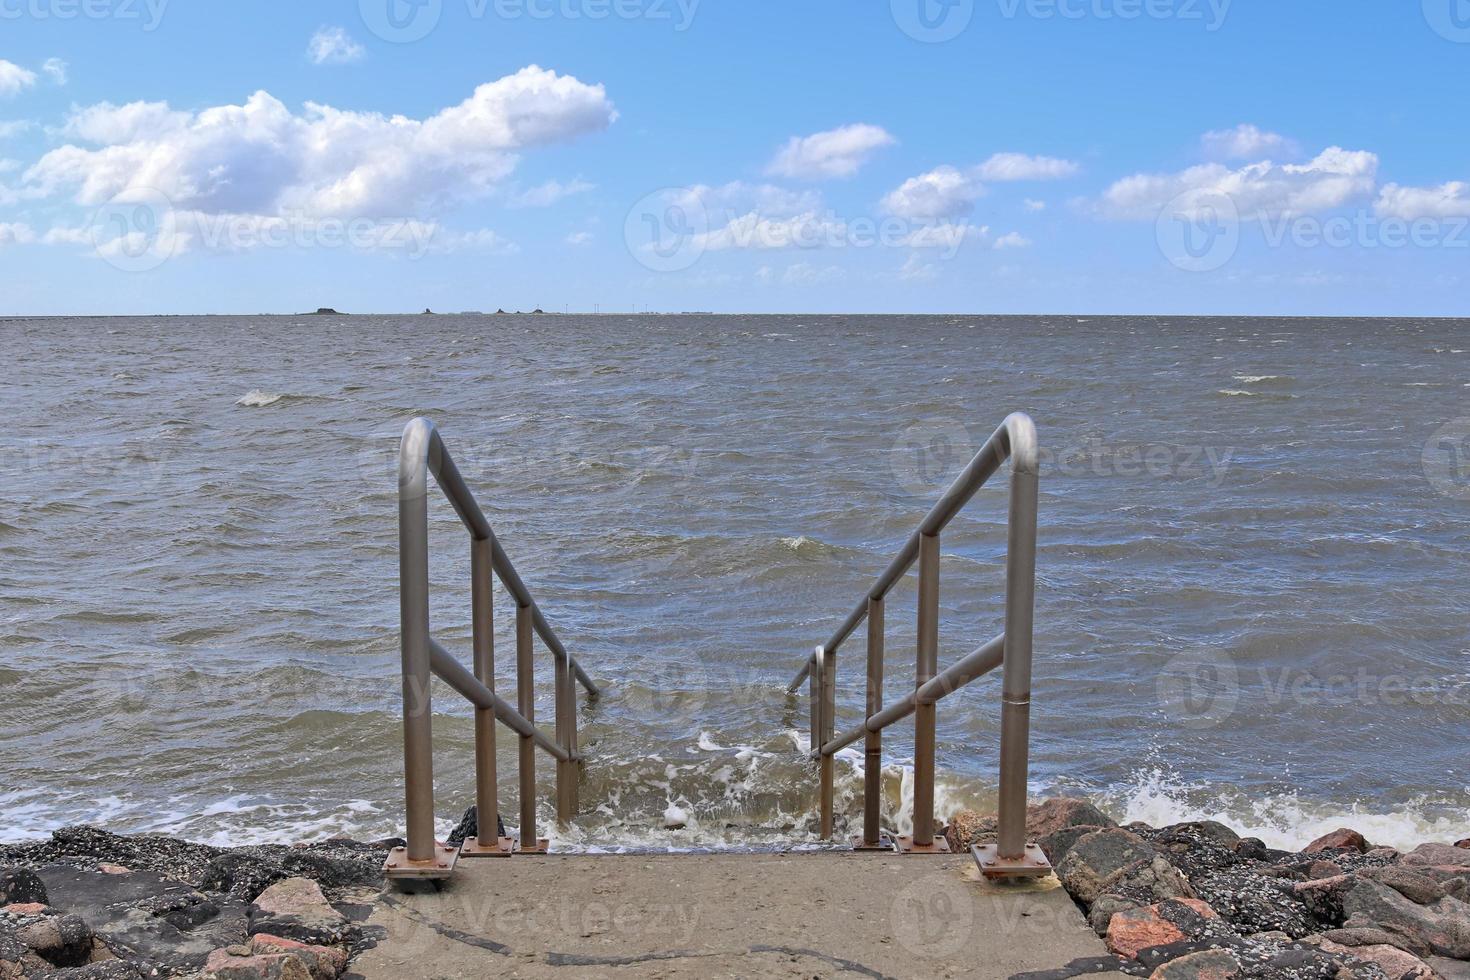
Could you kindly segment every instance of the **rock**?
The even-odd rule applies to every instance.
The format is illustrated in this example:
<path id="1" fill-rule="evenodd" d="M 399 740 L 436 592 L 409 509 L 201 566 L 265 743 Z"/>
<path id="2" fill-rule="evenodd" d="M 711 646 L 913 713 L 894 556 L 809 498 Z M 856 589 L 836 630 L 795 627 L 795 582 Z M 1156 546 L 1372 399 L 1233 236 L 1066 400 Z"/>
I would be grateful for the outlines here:
<path id="1" fill-rule="evenodd" d="M 220 855 L 212 860 L 200 880 L 200 888 L 209 891 L 227 892 L 245 901 L 250 901 L 276 883 L 291 876 L 279 863 L 251 853 L 233 852 Z"/>
<path id="2" fill-rule="evenodd" d="M 1442 898 L 1431 905 L 1423 906 L 1417 905 L 1389 886 L 1368 878 L 1357 878 L 1344 894 L 1343 907 L 1349 927 L 1364 926 L 1381 928 L 1428 947 L 1435 954 L 1458 959 L 1470 959 L 1470 905 L 1451 897 Z"/>
<path id="3" fill-rule="evenodd" d="M 1345 947 L 1381 945 L 1393 945 L 1421 958 L 1432 955 L 1428 945 L 1397 933 L 1392 933 L 1376 927 L 1359 926 L 1326 931 L 1318 934 L 1322 938 Z"/>
<path id="4" fill-rule="evenodd" d="M 1105 894 L 1098 897 L 1092 906 L 1088 914 L 1088 921 L 1095 932 L 1100 936 L 1105 936 L 1113 916 L 1118 913 L 1139 907 L 1139 903 L 1121 896 L 1110 894 Z"/>
<path id="5" fill-rule="evenodd" d="M 1306 881 L 1291 886 L 1292 895 L 1303 903 L 1314 920 L 1321 925 L 1332 926 L 1340 925 L 1346 917 L 1342 907 L 1342 898 L 1356 879 L 1350 875 L 1344 874 L 1328 878 Z"/>
<path id="6" fill-rule="evenodd" d="M 1439 843 L 1425 843 L 1403 856 L 1402 863 L 1406 865 L 1419 866 L 1452 867 L 1470 867 L 1470 850 L 1451 845 Z"/>
<path id="7" fill-rule="evenodd" d="M 1217 918 L 1216 913 L 1206 903 L 1191 899 L 1179 899 L 1119 912 L 1112 916 L 1105 939 L 1109 950 L 1125 959 L 1137 959 L 1144 950 L 1196 938 L 1203 933 L 1204 920 Z"/>
<path id="8" fill-rule="evenodd" d="M 1355 947 L 1350 951 L 1355 958 L 1378 965 L 1387 976 L 1396 980 L 1440 980 L 1435 971 L 1425 962 L 1411 954 L 1387 944 Z"/>
<path id="9" fill-rule="evenodd" d="M 1401 856 L 1400 852 L 1396 849 L 1391 847 L 1373 847 L 1365 853 L 1365 857 L 1385 862 L 1385 863 L 1399 860 Z"/>
<path id="10" fill-rule="evenodd" d="M 479 836 L 477 805 L 471 805 L 465 812 L 459 823 L 450 834 L 446 841 L 451 845 L 457 846 L 463 843 L 467 838 Z M 506 836 L 503 819 L 497 814 L 497 835 L 502 838 Z M 391 846 L 400 846 L 400 842 L 396 841 L 383 842 Z"/>
<path id="11" fill-rule="evenodd" d="M 309 878 L 290 878 L 272 885 L 256 898 L 249 911 L 249 934 L 267 933 L 310 945 L 330 946 L 345 941 L 348 924 L 346 919 L 329 904 L 317 883 Z"/>
<path id="12" fill-rule="evenodd" d="M 1382 868 L 1369 869 L 1360 873 L 1362 877 L 1367 877 L 1385 884 L 1418 905 L 1430 905 L 1445 897 L 1446 889 L 1429 876 L 1401 866 L 1390 866 Z"/>
<path id="13" fill-rule="evenodd" d="M 990 815 L 985 815 L 973 810 L 962 810 L 953 817 L 944 832 L 953 852 L 960 853 L 967 852 L 972 845 L 987 842 L 994 839 L 997 825 L 996 818 Z"/>
<path id="14" fill-rule="evenodd" d="M 71 967 L 86 964 L 91 958 L 94 936 L 93 931 L 81 917 L 74 914 L 47 917 L 17 930 L 16 935 L 30 950 L 55 967 Z"/>
<path id="15" fill-rule="evenodd" d="M 1241 965 L 1234 953 L 1227 949 L 1210 949 L 1186 955 L 1164 964 L 1150 974 L 1150 980 L 1229 980 L 1240 976 Z"/>
<path id="16" fill-rule="evenodd" d="M 1084 826 L 1102 828 L 1112 828 L 1118 825 L 1090 802 L 1083 799 L 1062 797 L 1049 799 L 1028 807 L 1026 816 L 1027 834 L 1033 838 L 1044 837 L 1072 827 Z"/>
<path id="17" fill-rule="evenodd" d="M 1318 880 L 1341 875 L 1345 872 L 1342 867 L 1334 862 L 1325 860 L 1311 862 L 1306 873 L 1309 880 Z"/>
<path id="18" fill-rule="evenodd" d="M 1240 840 L 1235 847 L 1236 852 L 1241 858 L 1251 860 L 1263 860 L 1267 859 L 1269 851 L 1263 841 L 1258 838 L 1247 837 Z"/>
<path id="19" fill-rule="evenodd" d="M 1058 876 L 1075 899 L 1089 907 L 1101 894 L 1112 894 L 1128 901 L 1130 906 L 1145 906 L 1164 899 L 1197 896 L 1188 881 L 1165 854 L 1159 852 L 1152 843 L 1131 831 L 1119 827 L 1087 832 L 1069 846 L 1056 866 Z"/>
<path id="20" fill-rule="evenodd" d="M 1315 854 L 1337 850 L 1351 850 L 1362 853 L 1369 849 L 1366 841 L 1361 834 L 1350 829 L 1343 828 L 1332 832 L 1313 841 L 1303 848 L 1301 853 L 1308 854 Z"/>
<path id="21" fill-rule="evenodd" d="M 209 980 L 313 980 L 310 969 L 302 959 L 290 954 L 252 954 L 240 955 L 239 951 L 220 949 L 211 954 L 206 962 L 204 973 Z"/>
<path id="22" fill-rule="evenodd" d="M 1228 828 L 1209 822 L 1198 822 L 1174 825 L 1159 831 L 1145 831 L 1140 833 L 1191 881 L 1212 872 L 1239 866 L 1244 860 L 1235 850 L 1238 841 L 1221 835 L 1231 833 Z"/>
<path id="23" fill-rule="evenodd" d="M 1443 957 L 1430 956 L 1423 959 L 1443 980 L 1470 980 L 1470 962 L 1455 960 Z"/>
<path id="24" fill-rule="evenodd" d="M 1279 879 L 1252 874 L 1246 871 L 1233 869 L 1209 873 L 1194 879 L 1194 888 L 1197 895 L 1212 906 L 1220 916 L 1243 933 L 1278 931 L 1297 939 L 1312 931 L 1315 924 L 1311 909 L 1295 892 L 1292 885 Z"/>
<path id="25" fill-rule="evenodd" d="M 1163 829 L 1165 833 L 1186 834 L 1201 839 L 1211 841 L 1227 849 L 1235 850 L 1243 840 L 1239 835 L 1227 826 L 1217 821 L 1205 820 L 1172 825 Z"/>
<path id="26" fill-rule="evenodd" d="M 0 912 L 8 913 L 12 916 L 20 918 L 38 915 L 48 914 L 52 911 L 49 906 L 41 903 L 21 903 L 7 906 L 0 908 Z"/>
<path id="27" fill-rule="evenodd" d="M 665 830 L 677 830 L 684 829 L 689 823 L 688 813 L 677 805 L 671 804 L 664 812 L 662 825 Z"/>
<path id="28" fill-rule="evenodd" d="M 44 884 L 34 871 L 22 868 L 11 868 L 0 871 L 0 907 L 16 904 L 48 904 L 49 900 Z"/>
<path id="29" fill-rule="evenodd" d="M 348 960 L 345 950 L 335 947 L 314 946 L 271 935 L 259 934 L 251 938 L 250 953 L 264 955 L 281 954 L 295 956 L 306 964 L 314 980 L 334 980 L 345 970 Z"/>
<path id="30" fill-rule="evenodd" d="M 132 873 L 130 868 L 121 865 L 105 862 L 100 862 L 97 869 L 100 873 L 114 875 L 122 875 Z"/>
<path id="31" fill-rule="evenodd" d="M 44 980 L 143 980 L 144 975 L 132 964 L 117 960 L 95 963 L 79 967 L 65 968 L 49 972 L 44 975 Z"/>
<path id="32" fill-rule="evenodd" d="M 1454 846 L 1458 848 L 1470 849 L 1470 837 L 1456 842 Z"/>
<path id="33" fill-rule="evenodd" d="M 1101 826 L 1079 825 L 1060 829 L 1037 839 L 1037 843 L 1053 866 L 1058 865 L 1078 840 L 1090 834 L 1108 828 Z"/>

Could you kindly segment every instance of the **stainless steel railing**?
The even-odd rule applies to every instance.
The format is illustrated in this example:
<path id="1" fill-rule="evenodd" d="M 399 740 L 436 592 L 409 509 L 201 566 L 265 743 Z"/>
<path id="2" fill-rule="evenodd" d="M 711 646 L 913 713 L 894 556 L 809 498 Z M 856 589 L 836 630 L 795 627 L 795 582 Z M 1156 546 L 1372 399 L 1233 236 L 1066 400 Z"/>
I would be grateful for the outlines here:
<path id="1" fill-rule="evenodd" d="M 937 703 L 949 694 L 1003 665 L 998 844 L 975 849 L 983 873 L 990 877 L 1029 877 L 1047 873 L 1051 869 L 1040 849 L 1026 842 L 1026 809 L 1038 497 L 1039 446 L 1034 422 L 1025 414 L 1008 416 L 950 487 L 867 594 L 824 646 L 818 647 L 788 688 L 794 694 L 809 680 L 811 708 L 811 754 L 819 766 L 819 811 L 822 836 L 829 840 L 833 833 L 833 766 L 835 753 L 861 739 L 865 740 L 863 836 L 855 843 L 861 849 L 886 849 L 880 830 L 882 731 L 912 714 L 915 718 L 913 835 L 898 842 L 900 851 L 947 852 L 943 838 L 934 839 L 934 798 Z M 938 668 L 940 534 L 1009 458 L 1011 465 L 1004 632 L 941 673 Z M 915 690 L 898 703 L 883 708 L 885 599 L 916 561 L 920 564 Z M 834 731 L 838 649 L 867 620 L 867 690 L 864 723 L 839 736 Z"/>
<path id="2" fill-rule="evenodd" d="M 419 417 L 407 425 L 400 445 L 399 480 L 400 589 L 407 845 L 390 853 L 385 870 L 390 878 L 443 878 L 452 873 L 457 857 L 505 856 L 514 853 L 545 853 L 547 843 L 537 837 L 535 751 L 538 747 L 557 760 L 557 817 L 564 824 L 576 815 L 581 758 L 578 752 L 576 682 L 595 698 L 598 688 L 560 642 L 496 538 L 432 422 Z M 476 801 L 480 834 L 457 849 L 436 842 L 434 831 L 431 674 L 439 677 L 475 707 Z M 430 474 L 456 511 L 470 535 L 473 674 L 431 637 L 429 615 L 428 483 Z M 519 736 L 520 842 L 500 838 L 495 830 L 498 816 L 495 722 L 499 719 Z M 493 578 L 497 576 L 516 603 L 517 703 L 515 708 L 495 694 Z M 537 729 L 534 719 L 534 636 L 539 636 L 552 653 L 555 664 L 555 739 Z"/>

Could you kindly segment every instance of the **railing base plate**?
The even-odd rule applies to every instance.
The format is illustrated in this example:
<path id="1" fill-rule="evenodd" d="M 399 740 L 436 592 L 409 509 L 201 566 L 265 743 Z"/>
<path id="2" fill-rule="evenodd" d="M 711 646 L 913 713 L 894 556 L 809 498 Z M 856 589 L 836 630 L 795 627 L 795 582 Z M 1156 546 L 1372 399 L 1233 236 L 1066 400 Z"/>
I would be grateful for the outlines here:
<path id="1" fill-rule="evenodd" d="M 428 861 L 412 861 L 408 859 L 406 847 L 396 847 L 391 850 L 384 866 L 384 873 L 388 879 L 446 879 L 452 876 L 459 856 L 459 849 L 445 844 L 436 844 L 436 858 Z"/>
<path id="2" fill-rule="evenodd" d="M 862 835 L 857 835 L 851 838 L 852 850 L 859 852 L 891 852 L 896 849 L 893 839 L 887 834 L 880 834 L 878 844 L 865 844 Z"/>
<path id="3" fill-rule="evenodd" d="M 1017 859 L 1006 859 L 999 856 L 998 845 L 973 845 L 971 851 L 983 876 L 988 879 L 1037 878 L 1052 873 L 1052 867 L 1041 848 L 1034 844 L 1028 845 L 1023 856 Z"/>
<path id="4" fill-rule="evenodd" d="M 519 855 L 536 856 L 545 856 L 549 854 L 549 839 L 542 838 L 529 845 L 522 843 L 518 843 L 515 853 Z"/>
<path id="5" fill-rule="evenodd" d="M 942 836 L 937 836 L 931 845 L 917 845 L 911 836 L 898 836 L 895 849 L 900 853 L 925 854 L 947 854 L 951 853 L 947 839 Z"/>
<path id="6" fill-rule="evenodd" d="M 482 846 L 477 837 L 467 837 L 460 848 L 460 856 L 466 858 L 509 857 L 515 852 L 516 844 L 515 839 L 507 837 L 494 839 L 489 845 Z"/>

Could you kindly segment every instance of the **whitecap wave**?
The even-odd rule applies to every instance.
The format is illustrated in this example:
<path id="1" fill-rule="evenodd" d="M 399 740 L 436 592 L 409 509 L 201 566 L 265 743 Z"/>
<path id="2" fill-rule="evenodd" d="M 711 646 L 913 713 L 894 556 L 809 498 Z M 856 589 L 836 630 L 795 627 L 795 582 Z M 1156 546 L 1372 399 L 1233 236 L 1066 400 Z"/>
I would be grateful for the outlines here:
<path id="1" fill-rule="evenodd" d="M 287 396 L 283 394 L 265 391 L 257 389 L 253 389 L 245 394 L 234 403 L 238 406 L 247 407 L 265 407 L 277 403 Z"/>

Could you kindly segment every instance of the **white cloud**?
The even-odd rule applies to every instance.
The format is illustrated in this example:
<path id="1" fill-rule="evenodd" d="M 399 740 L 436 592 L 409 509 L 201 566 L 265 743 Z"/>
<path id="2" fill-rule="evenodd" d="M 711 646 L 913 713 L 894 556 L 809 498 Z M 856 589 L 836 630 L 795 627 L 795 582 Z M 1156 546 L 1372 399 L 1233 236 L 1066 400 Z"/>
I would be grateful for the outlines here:
<path id="1" fill-rule="evenodd" d="M 594 239 L 594 235 L 590 232 L 584 231 L 570 233 L 565 240 L 567 244 L 577 247 L 583 247 L 591 244 Z"/>
<path id="2" fill-rule="evenodd" d="M 68 63 L 60 58 L 53 57 L 46 60 L 42 66 L 42 70 L 56 85 L 65 86 L 68 82 Z"/>
<path id="3" fill-rule="evenodd" d="M 12 97 L 35 85 L 37 78 L 35 73 L 6 60 L 0 59 L 0 97 Z"/>
<path id="4" fill-rule="evenodd" d="M 0 121 L 0 139 L 7 139 L 12 138 L 32 128 L 32 122 L 25 120 L 17 120 L 13 121 Z"/>
<path id="5" fill-rule="evenodd" d="M 898 278 L 903 281 L 918 282 L 928 282 L 936 280 L 939 275 L 939 268 L 934 264 L 925 262 L 917 252 L 910 255 L 898 272 Z"/>
<path id="6" fill-rule="evenodd" d="M 711 225 L 718 224 L 721 217 L 732 218 L 741 213 L 753 210 L 772 217 L 787 217 L 820 209 L 823 197 L 815 191 L 794 191 L 770 184 L 751 184 L 737 180 L 718 187 L 695 185 L 681 189 L 670 196 L 669 203 L 697 211 L 702 209 Z"/>
<path id="7" fill-rule="evenodd" d="M 1435 187 L 1413 187 L 1389 183 L 1382 188 L 1375 206 L 1375 211 L 1379 217 L 1409 220 L 1470 217 L 1470 184 L 1454 181 Z"/>
<path id="8" fill-rule="evenodd" d="M 894 137 L 881 127 L 867 124 L 855 124 L 805 137 L 793 137 L 766 168 L 769 175 L 798 179 L 816 179 L 848 177 L 856 173 L 876 151 L 896 143 Z"/>
<path id="9" fill-rule="evenodd" d="M 975 177 L 983 181 L 998 182 L 1059 180 L 1073 176 L 1080 172 L 1080 165 L 1075 162 L 1063 159 L 1014 153 L 997 153 L 973 170 Z"/>
<path id="10" fill-rule="evenodd" d="M 997 153 L 979 165 L 963 170 L 946 165 L 909 179 L 883 199 L 881 206 L 886 213 L 913 220 L 954 220 L 970 213 L 976 201 L 986 193 L 985 182 L 1039 181 L 1064 179 L 1080 172 L 1080 165 L 1068 160 L 1015 153 Z"/>
<path id="11" fill-rule="evenodd" d="M 98 148 L 67 144 L 48 153 L 24 175 L 34 194 L 48 195 L 69 192 L 78 205 L 97 205 L 118 197 L 165 196 L 177 209 L 215 214 L 409 217 L 489 194 L 516 169 L 519 151 L 604 130 L 618 117 L 603 88 L 533 66 L 479 87 L 469 99 L 423 120 L 338 109 L 309 102 L 299 115 L 262 90 L 241 105 L 219 106 L 196 113 L 176 112 L 163 103 L 105 104 L 76 110 L 63 131 Z"/>
<path id="12" fill-rule="evenodd" d="M 1258 159 L 1273 154 L 1294 153 L 1294 145 L 1284 137 L 1276 133 L 1264 131 L 1252 124 L 1242 124 L 1232 129 L 1207 132 L 1200 140 L 1206 157 L 1213 160 L 1235 160 Z"/>
<path id="13" fill-rule="evenodd" d="M 567 197 L 593 190 L 596 186 L 579 178 L 564 184 L 556 180 L 551 180 L 522 192 L 512 195 L 508 202 L 508 207 L 517 208 L 547 207 Z"/>
<path id="14" fill-rule="evenodd" d="M 1047 206 L 1045 200 L 1029 199 L 1024 200 L 1023 204 L 1026 210 L 1030 212 L 1041 212 L 1046 210 Z"/>
<path id="15" fill-rule="evenodd" d="M 884 198 L 881 205 L 884 211 L 895 216 L 912 220 L 952 220 L 971 213 L 976 199 L 985 193 L 983 185 L 975 179 L 950 166 L 942 166 L 932 171 L 907 180 Z"/>
<path id="16" fill-rule="evenodd" d="M 36 241 L 37 237 L 34 231 L 29 225 L 22 223 L 0 223 L 0 247 L 21 244 L 29 244 Z"/>
<path id="17" fill-rule="evenodd" d="M 343 27 L 323 27 L 318 29 L 309 42 L 308 56 L 315 65 L 338 65 L 347 64 L 361 60 L 366 55 L 366 49 L 350 37 Z"/>
<path id="18" fill-rule="evenodd" d="M 1030 246 L 1032 242 L 1017 232 L 1011 232 L 995 240 L 993 247 L 994 249 L 999 250 L 1018 248 L 1025 248 Z"/>
<path id="19" fill-rule="evenodd" d="M 1228 197 L 1243 219 L 1249 220 L 1330 210 L 1374 193 L 1379 159 L 1374 153 L 1330 147 L 1305 165 L 1278 165 L 1265 161 L 1233 169 L 1218 163 L 1200 165 L 1175 174 L 1137 174 L 1118 181 L 1108 188 L 1096 208 L 1102 216 L 1122 220 L 1153 220 L 1181 197 L 1206 203 L 1212 197 Z"/>
<path id="20" fill-rule="evenodd" d="M 756 278 L 762 282 L 801 286 L 830 284 L 846 279 L 846 273 L 840 266 L 832 265 L 823 267 L 800 261 L 789 266 L 779 274 L 769 266 L 762 266 L 756 273 Z"/>

